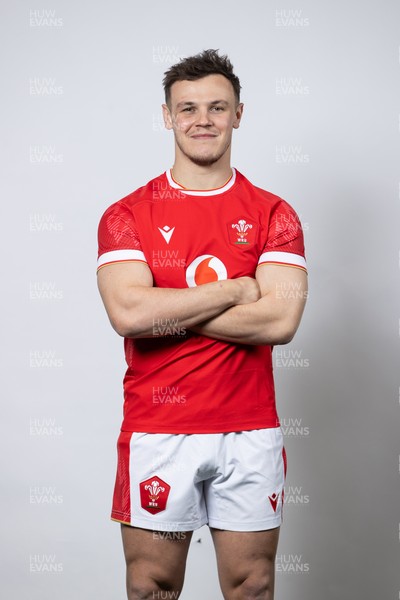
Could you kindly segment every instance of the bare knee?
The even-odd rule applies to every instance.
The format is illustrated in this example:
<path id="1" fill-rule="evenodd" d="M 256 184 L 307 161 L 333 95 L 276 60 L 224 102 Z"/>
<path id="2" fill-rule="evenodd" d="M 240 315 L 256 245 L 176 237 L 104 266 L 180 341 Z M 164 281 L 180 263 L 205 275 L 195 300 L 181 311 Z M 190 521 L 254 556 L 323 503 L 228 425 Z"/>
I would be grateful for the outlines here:
<path id="1" fill-rule="evenodd" d="M 268 576 L 266 573 L 261 575 L 250 575 L 236 587 L 233 597 L 243 600 L 273 600 L 274 586 L 274 581 L 273 576 Z"/>
<path id="2" fill-rule="evenodd" d="M 122 526 L 122 534 L 127 570 L 127 594 L 128 600 L 173 600 L 179 598 L 183 586 L 186 560 L 192 532 L 180 532 L 178 539 L 156 534 L 152 531 L 133 527 Z"/>
<path id="3" fill-rule="evenodd" d="M 128 571 L 127 578 L 127 594 L 128 600 L 173 600 L 179 598 L 181 591 L 181 586 L 175 582 L 160 579 L 158 580 L 143 576 L 135 576 L 135 574 Z"/>
<path id="4" fill-rule="evenodd" d="M 172 600 L 179 598 L 183 585 L 183 573 L 180 573 L 178 569 L 175 572 L 160 565 L 151 564 L 146 561 L 132 561 L 127 567 L 127 592 L 128 600 Z"/>
<path id="5" fill-rule="evenodd" d="M 268 562 L 268 564 L 264 564 L 262 568 L 249 569 L 245 575 L 243 572 L 242 577 L 237 577 L 230 581 L 230 585 L 225 586 L 225 593 L 224 597 L 228 600 L 273 600 L 274 596 L 274 562 Z"/>

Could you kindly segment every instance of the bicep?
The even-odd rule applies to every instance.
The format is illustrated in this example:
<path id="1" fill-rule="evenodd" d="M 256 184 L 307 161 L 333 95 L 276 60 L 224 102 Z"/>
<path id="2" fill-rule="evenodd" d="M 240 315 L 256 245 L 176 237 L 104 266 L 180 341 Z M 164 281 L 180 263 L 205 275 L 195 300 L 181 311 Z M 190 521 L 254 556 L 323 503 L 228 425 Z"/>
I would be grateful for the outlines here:
<path id="1" fill-rule="evenodd" d="M 290 330 L 296 330 L 300 322 L 308 294 L 307 272 L 304 269 L 295 267 L 272 264 L 263 264 L 258 267 L 256 273 L 256 279 L 260 287 L 262 297 L 259 301 L 260 305 L 264 304 L 267 310 L 272 310 L 277 318 L 286 322 Z"/>
<path id="2" fill-rule="evenodd" d="M 153 287 L 153 279 L 151 271 L 149 267 L 146 263 L 138 261 L 131 262 L 123 262 L 106 265 L 100 268 L 97 274 L 99 291 L 111 322 L 114 323 L 118 318 L 119 312 L 124 309 L 131 300 L 132 294 L 132 289 L 137 286 L 142 287 Z"/>

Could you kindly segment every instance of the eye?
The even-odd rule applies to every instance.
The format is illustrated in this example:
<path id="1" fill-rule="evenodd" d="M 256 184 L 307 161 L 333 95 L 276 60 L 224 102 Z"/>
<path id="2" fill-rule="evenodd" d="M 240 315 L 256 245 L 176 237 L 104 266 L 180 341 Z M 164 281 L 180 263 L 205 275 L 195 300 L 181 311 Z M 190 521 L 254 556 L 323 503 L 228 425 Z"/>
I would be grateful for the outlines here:
<path id="1" fill-rule="evenodd" d="M 194 107 L 187 107 L 183 109 L 182 112 L 192 112 L 194 111 Z"/>

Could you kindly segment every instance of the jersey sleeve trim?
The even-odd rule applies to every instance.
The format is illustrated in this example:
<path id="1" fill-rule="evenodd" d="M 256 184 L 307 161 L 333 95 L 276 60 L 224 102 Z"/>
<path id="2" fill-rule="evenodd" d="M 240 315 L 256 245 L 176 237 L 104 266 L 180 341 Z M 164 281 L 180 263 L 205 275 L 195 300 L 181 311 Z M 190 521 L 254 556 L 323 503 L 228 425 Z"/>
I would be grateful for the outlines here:
<path id="1" fill-rule="evenodd" d="M 122 250 L 116 250 L 103 253 L 98 259 L 97 264 L 97 270 L 106 265 L 118 262 L 133 261 L 139 261 L 147 263 L 144 253 L 142 251 L 130 249 L 126 249 Z"/>
<path id="2" fill-rule="evenodd" d="M 307 271 L 306 262 L 303 256 L 294 253 L 271 251 L 267 251 L 261 255 L 259 260 L 258 265 L 265 264 L 280 264 L 290 266 L 299 267 Z"/>

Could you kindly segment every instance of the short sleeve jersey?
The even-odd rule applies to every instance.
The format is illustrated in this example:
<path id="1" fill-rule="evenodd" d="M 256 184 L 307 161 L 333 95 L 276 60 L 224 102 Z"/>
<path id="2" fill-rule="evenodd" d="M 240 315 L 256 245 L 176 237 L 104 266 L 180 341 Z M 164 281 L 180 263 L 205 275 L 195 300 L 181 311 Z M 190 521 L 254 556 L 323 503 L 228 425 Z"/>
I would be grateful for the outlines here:
<path id="1" fill-rule="evenodd" d="M 190 288 L 209 282 L 244 276 L 255 277 L 257 266 L 271 263 L 305 269 L 303 233 L 298 216 L 286 201 L 253 185 L 238 170 L 232 169 L 232 177 L 223 187 L 212 190 L 187 190 L 174 181 L 170 170 L 109 207 L 102 216 L 99 227 L 98 267 L 126 261 L 141 261 L 147 264 L 153 276 L 153 285 L 160 288 Z M 183 328 L 166 316 L 153 322 L 153 338 L 124 339 L 127 370 L 124 379 L 124 414 L 122 430 L 153 433 L 216 433 L 275 427 L 279 424 L 275 401 L 271 345 L 256 346 L 215 340 Z"/>

